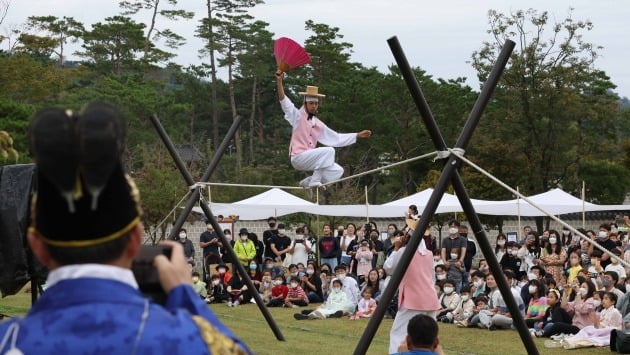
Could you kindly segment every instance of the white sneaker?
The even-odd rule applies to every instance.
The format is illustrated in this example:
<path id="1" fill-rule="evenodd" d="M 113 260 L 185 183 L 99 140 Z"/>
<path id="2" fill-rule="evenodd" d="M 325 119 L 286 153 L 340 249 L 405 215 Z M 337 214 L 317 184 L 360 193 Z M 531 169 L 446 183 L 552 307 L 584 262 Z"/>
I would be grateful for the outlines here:
<path id="1" fill-rule="evenodd" d="M 227 304 L 228 307 L 233 307 L 233 304 L 230 300 Z"/>
<path id="2" fill-rule="evenodd" d="M 300 307 L 298 306 L 294 304 L 293 306 L 292 304 L 292 308 L 296 308 Z"/>
<path id="3" fill-rule="evenodd" d="M 310 176 L 304 179 L 299 182 L 299 186 L 304 188 L 308 188 L 311 178 Z"/>
<path id="4" fill-rule="evenodd" d="M 309 188 L 314 188 L 323 186 L 321 185 L 323 184 L 319 181 L 310 181 L 308 185 Z"/>
<path id="5" fill-rule="evenodd" d="M 239 301 L 235 301 L 233 304 L 233 307 L 235 307 L 239 305 L 241 303 Z"/>

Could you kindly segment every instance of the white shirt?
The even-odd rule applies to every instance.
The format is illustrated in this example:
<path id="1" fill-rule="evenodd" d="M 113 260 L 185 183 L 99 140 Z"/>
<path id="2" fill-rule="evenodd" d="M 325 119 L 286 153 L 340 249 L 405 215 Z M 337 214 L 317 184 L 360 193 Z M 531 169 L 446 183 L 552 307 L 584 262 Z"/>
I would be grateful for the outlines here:
<path id="1" fill-rule="evenodd" d="M 75 264 L 60 267 L 53 270 L 49 273 L 46 283 L 46 288 L 49 288 L 61 281 L 69 279 L 88 278 L 97 278 L 115 280 L 126 284 L 138 290 L 138 285 L 131 270 L 111 265 L 97 264 Z"/>
<path id="2" fill-rule="evenodd" d="M 323 129 L 318 138 L 318 142 L 324 145 L 332 147 L 344 147 L 355 143 L 357 138 L 356 133 L 338 133 L 328 127 L 314 115 L 311 121 L 313 126 L 319 121 L 323 127 Z M 280 101 L 281 107 L 285 114 L 284 118 L 290 123 L 294 130 L 298 125 L 299 120 L 301 116 L 300 109 L 296 108 L 289 98 L 285 95 L 284 99 Z"/>

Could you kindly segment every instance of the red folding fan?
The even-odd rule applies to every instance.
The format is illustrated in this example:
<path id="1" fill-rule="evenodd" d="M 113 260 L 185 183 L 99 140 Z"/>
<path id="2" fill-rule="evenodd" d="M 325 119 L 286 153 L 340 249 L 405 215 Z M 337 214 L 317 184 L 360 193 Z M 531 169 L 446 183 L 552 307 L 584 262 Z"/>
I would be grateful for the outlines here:
<path id="1" fill-rule="evenodd" d="M 278 68 L 283 72 L 287 72 L 291 69 L 301 66 L 310 62 L 311 59 L 303 47 L 292 39 L 285 37 L 281 37 L 275 41 L 274 48 L 274 55 L 275 55 Z"/>

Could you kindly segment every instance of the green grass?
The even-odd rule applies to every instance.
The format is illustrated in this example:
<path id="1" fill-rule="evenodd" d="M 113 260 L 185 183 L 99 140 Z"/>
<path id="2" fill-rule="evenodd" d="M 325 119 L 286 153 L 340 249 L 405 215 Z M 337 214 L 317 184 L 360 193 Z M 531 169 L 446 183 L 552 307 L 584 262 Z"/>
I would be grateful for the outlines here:
<path id="1" fill-rule="evenodd" d="M 270 311 L 286 340 L 282 342 L 276 340 L 258 308 L 253 303 L 233 308 L 229 308 L 223 304 L 210 307 L 221 320 L 257 354 L 261 355 L 294 354 L 316 354 L 321 355 L 344 354 L 352 354 L 367 323 L 367 319 L 351 321 L 346 318 L 305 321 L 298 321 L 293 318 L 293 313 L 302 309 L 271 308 Z M 440 323 L 440 339 L 447 354 L 486 354 L 509 355 L 525 354 L 526 352 L 517 332 L 512 330 L 502 330 L 492 331 L 477 329 L 456 328 L 452 325 Z M 30 307 L 30 293 L 21 292 L 17 295 L 0 299 L 0 313 L 11 315 L 24 315 Z M 392 319 L 384 319 L 369 349 L 367 354 L 387 354 L 389 339 L 388 334 L 392 324 Z M 600 349 L 591 348 L 574 350 L 554 349 L 545 349 L 543 339 L 535 339 L 540 354 L 590 355 L 610 354 L 608 348 Z"/>

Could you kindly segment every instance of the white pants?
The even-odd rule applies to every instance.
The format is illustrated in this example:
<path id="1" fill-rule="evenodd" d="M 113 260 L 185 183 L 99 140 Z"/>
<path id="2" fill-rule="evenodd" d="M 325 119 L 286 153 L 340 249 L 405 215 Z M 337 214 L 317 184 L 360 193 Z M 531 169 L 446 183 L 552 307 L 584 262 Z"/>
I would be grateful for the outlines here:
<path id="1" fill-rule="evenodd" d="M 423 311 L 407 309 L 403 308 L 398 310 L 395 317 L 394 322 L 390 331 L 390 335 L 389 354 L 398 353 L 398 348 L 405 339 L 407 335 L 407 330 L 408 322 L 415 316 L 419 314 L 423 314 L 432 317 L 434 320 L 436 317 L 436 311 Z"/>
<path id="2" fill-rule="evenodd" d="M 300 171 L 313 171 L 313 175 L 301 181 L 300 185 L 307 185 L 310 183 L 325 183 L 337 180 L 343 175 L 343 168 L 335 163 L 335 150 L 331 147 L 320 147 L 303 152 L 298 155 L 291 158 L 291 163 L 294 168 Z"/>

